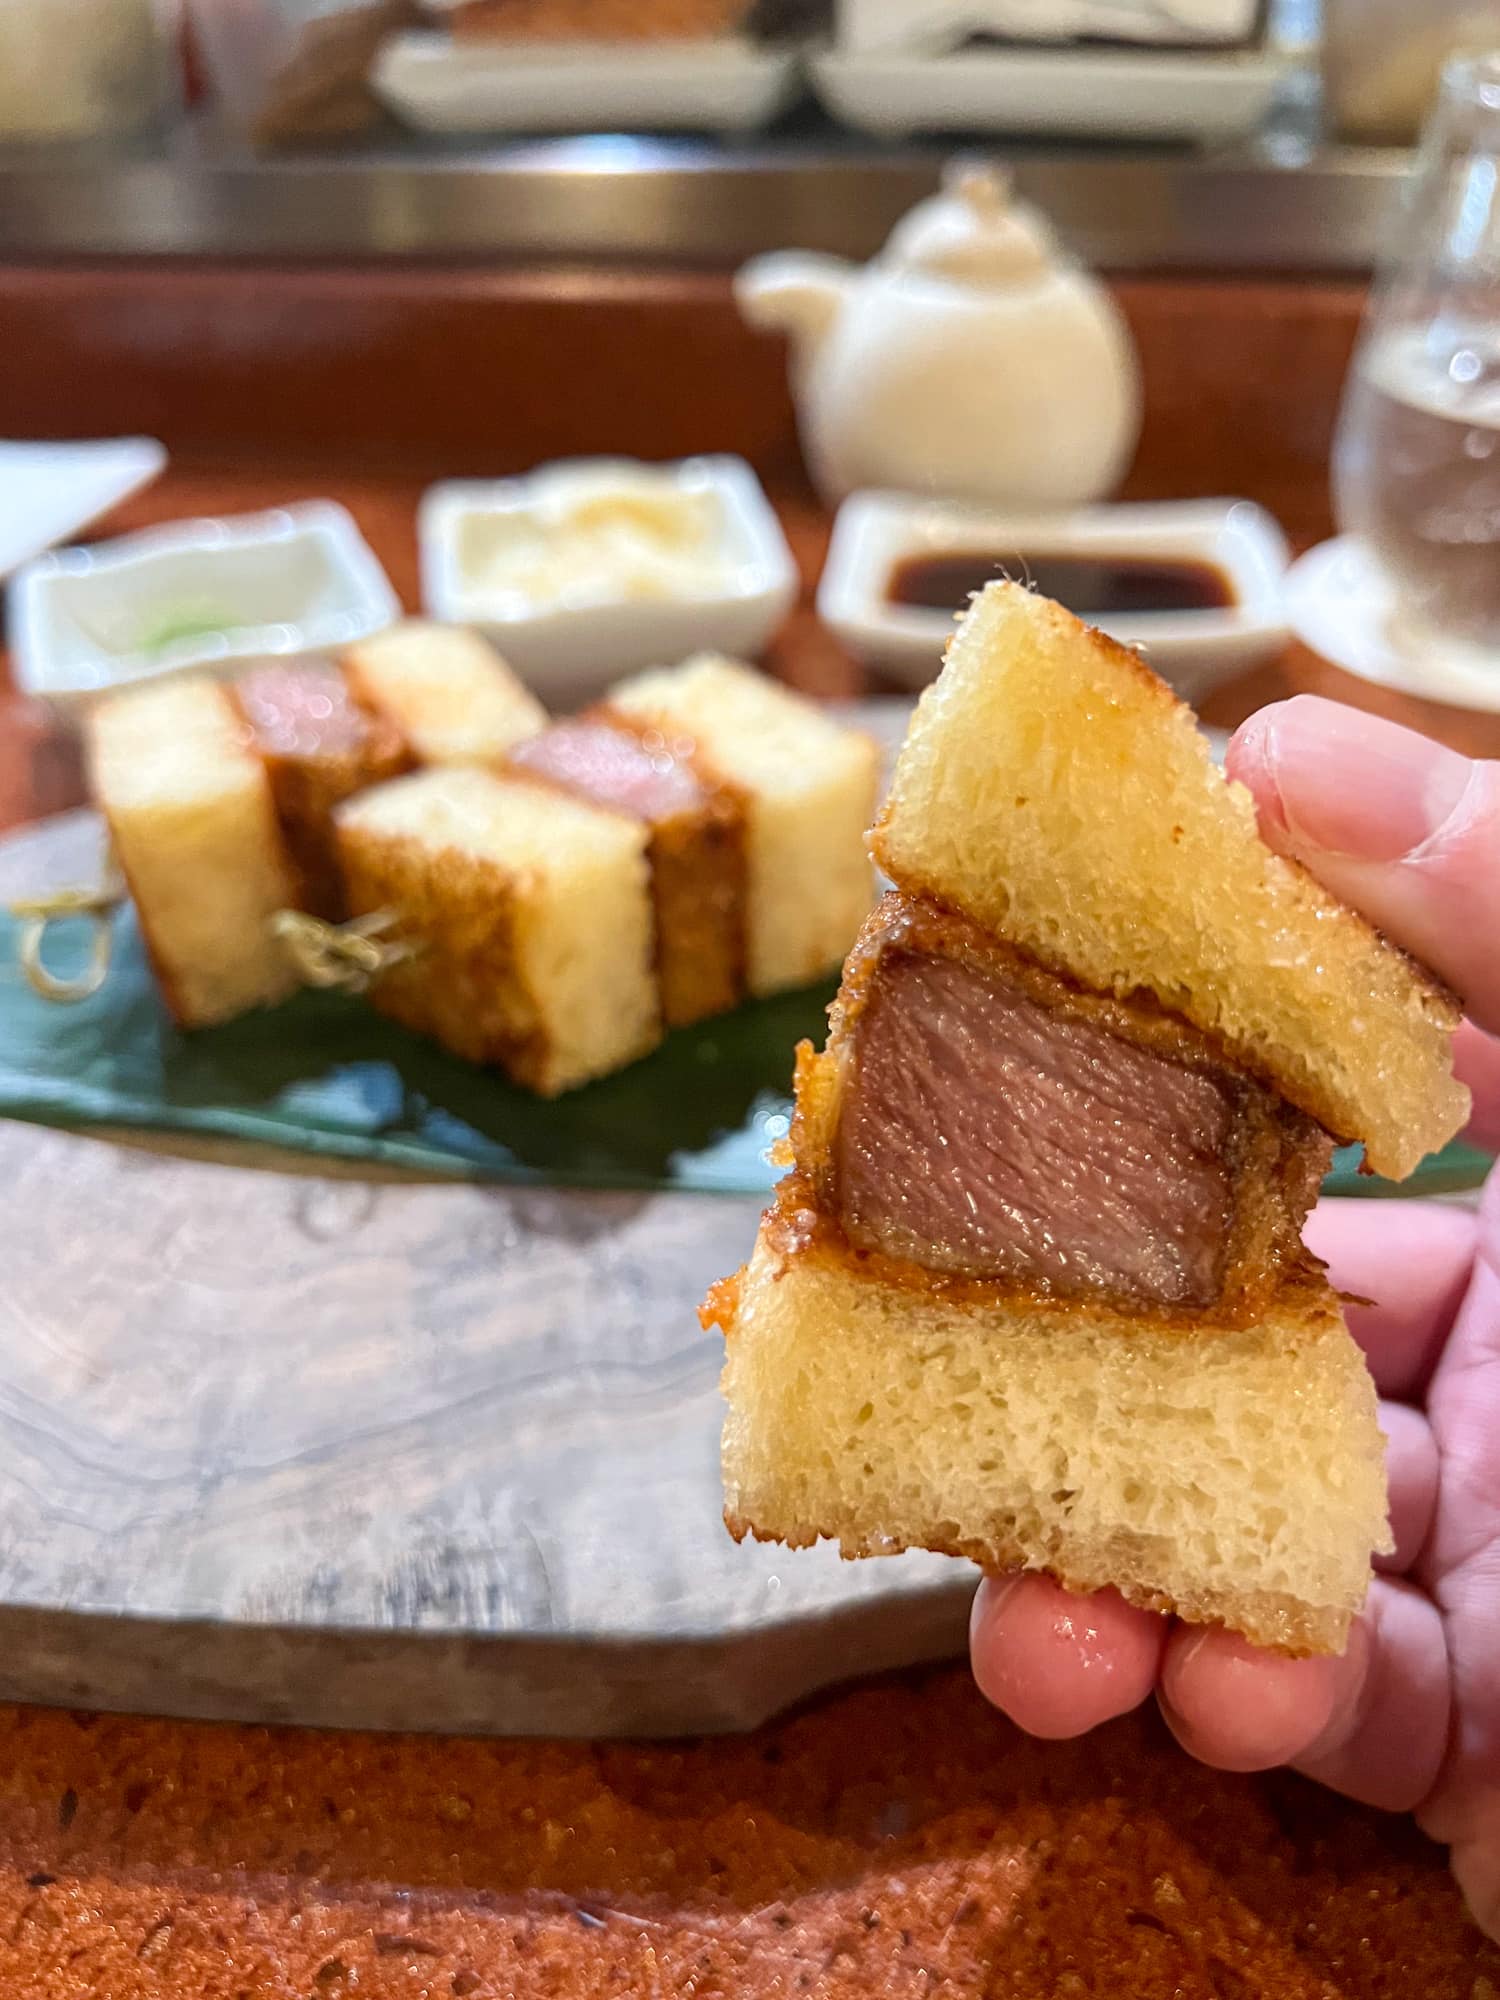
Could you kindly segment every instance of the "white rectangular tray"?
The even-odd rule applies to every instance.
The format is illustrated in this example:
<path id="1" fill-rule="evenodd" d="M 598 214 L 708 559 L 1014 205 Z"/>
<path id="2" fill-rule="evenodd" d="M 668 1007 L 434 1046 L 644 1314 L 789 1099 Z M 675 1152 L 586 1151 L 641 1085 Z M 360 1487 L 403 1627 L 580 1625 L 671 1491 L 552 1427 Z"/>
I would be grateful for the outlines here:
<path id="1" fill-rule="evenodd" d="M 883 136 L 946 131 L 1172 140 L 1222 141 L 1247 134 L 1262 124 L 1289 61 L 1277 50 L 1259 49 L 1219 54 L 1115 49 L 993 47 L 935 56 L 822 52 L 811 63 L 815 87 L 826 108 L 852 126 Z"/>
<path id="2" fill-rule="evenodd" d="M 413 30 L 392 37 L 381 50 L 372 77 L 373 89 L 395 116 L 417 129 L 445 133 L 578 132 L 593 130 L 666 130 L 749 131 L 764 125 L 782 109 L 798 86 L 796 53 L 736 39 L 697 42 L 554 45 L 512 45 L 459 42 L 439 31 Z"/>
<path id="3" fill-rule="evenodd" d="M 672 664 L 702 650 L 753 659 L 761 652 L 797 598 L 798 571 L 777 517 L 750 465 L 731 455 L 705 455 L 657 467 L 607 459 L 556 461 L 522 477 L 484 482 L 448 481 L 428 489 L 418 510 L 424 605 L 429 615 L 445 622 L 471 625 L 487 633 L 547 705 L 560 711 L 597 697 L 620 675 L 646 667 Z M 720 505 L 723 555 L 732 560 L 732 573 L 700 595 L 627 601 L 595 593 L 588 578 L 572 600 L 541 607 L 492 591 L 466 571 L 463 554 L 466 530 L 486 516 L 524 514 L 541 497 L 583 480 L 607 481 L 616 466 L 627 479 L 647 474 L 688 494 L 712 495 Z"/>
<path id="4" fill-rule="evenodd" d="M 256 514 L 179 522 L 92 546 L 66 549 L 31 562 L 16 577 L 10 596 L 10 637 L 18 686 L 67 715 L 79 713 L 100 696 L 122 686 L 190 671 L 225 673 L 252 659 L 315 654 L 350 643 L 393 621 L 400 604 L 377 559 L 345 509 L 331 502 L 309 502 Z"/>

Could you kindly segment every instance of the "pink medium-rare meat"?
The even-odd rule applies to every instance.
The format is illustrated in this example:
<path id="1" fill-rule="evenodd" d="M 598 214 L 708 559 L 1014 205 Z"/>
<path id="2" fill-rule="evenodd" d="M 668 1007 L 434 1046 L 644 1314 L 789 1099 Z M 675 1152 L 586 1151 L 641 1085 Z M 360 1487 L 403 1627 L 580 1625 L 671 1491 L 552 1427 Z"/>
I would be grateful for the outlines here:
<path id="1" fill-rule="evenodd" d="M 340 672 L 329 662 L 304 662 L 296 664 L 269 664 L 251 670 L 236 681 L 234 692 L 262 757 L 279 759 L 353 755 L 363 751 L 376 726 L 369 715 L 354 701 Z"/>
<path id="2" fill-rule="evenodd" d="M 1095 1291 L 1167 1305 L 1208 1305 L 1220 1292 L 1233 1212 L 1233 1184 L 1225 1153 L 1236 1120 L 1233 1081 L 1124 1039 L 1096 1021 L 1043 1005 L 1014 982 L 956 959 L 900 950 L 886 953 L 875 968 L 857 1024 L 853 1063 L 835 1148 L 835 1186 L 849 1242 L 947 1274 L 1012 1279 L 1064 1295 Z"/>
<path id="3" fill-rule="evenodd" d="M 558 723 L 511 750 L 510 767 L 568 790 L 602 807 L 652 823 L 704 809 L 708 793 L 688 762 L 664 744 L 656 748 L 638 735 L 599 720 L 581 718 Z"/>

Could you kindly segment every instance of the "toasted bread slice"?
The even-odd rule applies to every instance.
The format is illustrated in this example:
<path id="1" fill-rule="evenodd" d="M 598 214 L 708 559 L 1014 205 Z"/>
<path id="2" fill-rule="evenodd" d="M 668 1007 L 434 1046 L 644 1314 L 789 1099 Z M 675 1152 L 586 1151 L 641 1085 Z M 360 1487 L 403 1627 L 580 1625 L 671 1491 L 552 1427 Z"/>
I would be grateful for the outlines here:
<path id="1" fill-rule="evenodd" d="M 300 880 L 297 907 L 336 922 L 346 914 L 332 818 L 334 807 L 359 791 L 404 773 L 413 762 L 404 738 L 388 719 L 365 710 L 353 697 L 344 678 L 330 662 L 273 662 L 242 675 L 233 685 L 233 697 L 267 771 L 286 846 Z"/>
<path id="2" fill-rule="evenodd" d="M 287 996 L 297 983 L 293 967 L 268 927 L 275 912 L 295 899 L 296 879 L 282 840 L 270 785 L 227 692 L 209 680 L 176 679 L 110 697 L 92 708 L 86 724 L 86 751 L 92 795 L 108 825 L 113 850 L 136 906 L 141 931 L 167 1006 L 184 1028 L 213 1024 Z"/>
<path id="3" fill-rule="evenodd" d="M 399 937 L 416 948 L 414 957 L 380 977 L 371 994 L 379 1009 L 473 1061 L 497 1064 L 527 1088 L 549 1097 L 618 1068 L 647 1052 L 662 1035 L 653 961 L 653 929 L 644 826 L 533 785 L 472 768 L 448 768 L 408 775 L 346 802 L 335 813 L 341 863 L 351 912 L 394 911 Z"/>
<path id="4" fill-rule="evenodd" d="M 832 1243 L 799 1241 L 781 1214 L 772 1213 L 746 1270 L 712 1295 L 708 1312 L 727 1332 L 723 1458 L 726 1520 L 732 1532 L 801 1546 L 831 1536 L 851 1558 L 921 1547 L 969 1557 L 991 1569 L 1040 1568 L 1077 1591 L 1113 1585 L 1132 1603 L 1231 1628 L 1259 1645 L 1294 1653 L 1339 1652 L 1368 1585 L 1370 1549 L 1389 1549 L 1382 1445 L 1372 1381 L 1326 1286 L 1293 1283 L 1248 1327 L 1153 1323 L 1099 1304 L 1037 1300 L 984 1307 L 873 1275 Z"/>
<path id="5" fill-rule="evenodd" d="M 620 683 L 607 696 L 605 711 L 657 729 L 672 746 L 685 744 L 698 770 L 739 795 L 743 805 L 746 882 L 746 965 L 749 990 L 758 995 L 807 984 L 837 968 L 871 903 L 874 883 L 862 840 L 874 807 L 878 770 L 877 748 L 869 737 L 831 721 L 816 706 L 742 664 L 707 656 L 674 669 L 653 670 Z"/>
<path id="6" fill-rule="evenodd" d="M 490 763 L 500 759 L 517 743 L 547 726 L 547 713 L 490 643 L 472 630 L 413 620 L 399 623 L 346 649 L 339 660 L 354 696 L 373 713 L 384 716 L 399 732 L 420 764 Z"/>
<path id="7" fill-rule="evenodd" d="M 978 596 L 950 646 L 943 674 L 922 697 L 871 844 L 877 860 L 900 885 L 951 905 L 1090 988 L 1125 995 L 1142 989 L 1224 1043 L 1235 1057 L 1344 1142 L 1363 1141 L 1372 1169 L 1401 1178 L 1463 1125 L 1469 1096 L 1452 1076 L 1450 1043 L 1459 1012 L 1451 996 L 1297 866 L 1273 854 L 1259 838 L 1250 795 L 1220 778 L 1190 712 L 1137 656 L 1015 584 L 993 584 Z"/>

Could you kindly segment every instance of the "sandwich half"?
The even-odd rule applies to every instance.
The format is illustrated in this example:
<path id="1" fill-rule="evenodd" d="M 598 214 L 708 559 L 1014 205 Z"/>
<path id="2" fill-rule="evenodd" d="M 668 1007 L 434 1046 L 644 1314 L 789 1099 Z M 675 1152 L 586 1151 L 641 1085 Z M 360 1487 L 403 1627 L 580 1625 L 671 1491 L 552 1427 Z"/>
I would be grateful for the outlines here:
<path id="1" fill-rule="evenodd" d="M 661 1037 L 645 828 L 638 822 L 479 768 L 455 766 L 418 772 L 361 794 L 338 807 L 334 815 L 342 876 L 353 915 L 390 911 L 411 957 L 385 971 L 370 991 L 375 1007 L 470 1061 L 502 1067 L 520 1085 L 549 1097 L 635 1061 Z"/>
<path id="2" fill-rule="evenodd" d="M 340 873 L 353 914 L 388 911 L 411 956 L 375 981 L 373 1004 L 472 1060 L 500 1065 L 521 1086 L 550 1096 L 610 1073 L 649 1051 L 668 1029 L 728 1010 L 752 993 L 808 982 L 837 968 L 871 902 L 872 873 L 860 831 L 874 804 L 876 746 L 741 664 L 707 658 L 621 684 L 602 705 L 527 737 L 488 769 L 439 768 L 361 793 L 334 811 Z"/>
<path id="3" fill-rule="evenodd" d="M 287 849 L 298 875 L 296 907 L 335 922 L 346 914 L 332 815 L 336 806 L 360 791 L 406 772 L 413 760 L 403 735 L 387 717 L 372 712 L 355 698 L 345 678 L 330 661 L 268 662 L 242 675 L 232 686 L 233 699 L 265 768 Z"/>
<path id="4" fill-rule="evenodd" d="M 508 769 L 647 826 L 662 1014 L 667 1027 L 687 1024 L 737 1006 L 746 996 L 809 983 L 837 969 L 871 903 L 874 884 L 862 836 L 875 802 L 878 756 L 873 739 L 835 723 L 810 702 L 737 661 L 707 656 L 624 680 L 596 707 L 516 746 Z"/>
<path id="5" fill-rule="evenodd" d="M 1362 1140 L 1373 1168 L 1400 1175 L 1460 1127 L 1468 1098 L 1451 1074 L 1452 996 L 1258 837 L 1250 797 L 1222 780 L 1189 713 L 1136 656 L 1014 585 L 995 584 L 977 598 L 915 717 L 871 846 L 894 884 L 849 956 L 824 1053 L 800 1050 L 789 1165 L 746 1268 L 714 1290 L 703 1311 L 726 1332 L 724 1482 L 730 1531 L 801 1545 L 828 1535 L 851 1557 L 920 1546 L 967 1556 L 992 1569 L 1033 1568 L 1289 1652 L 1337 1652 L 1366 1591 L 1372 1551 L 1390 1547 L 1374 1385 L 1301 1229 L 1337 1140 Z"/>
<path id="6" fill-rule="evenodd" d="M 112 850 L 135 905 L 143 939 L 169 1013 L 185 1028 L 216 1024 L 288 996 L 298 983 L 292 963 L 272 933 L 271 920 L 297 893 L 297 872 L 285 845 L 267 770 L 245 741 L 246 731 L 229 693 L 211 680 L 183 678 L 126 691 L 97 704 L 86 719 L 85 750 L 91 793 L 106 822 Z"/>
<path id="7" fill-rule="evenodd" d="M 407 619 L 347 648 L 338 660 L 352 697 L 366 710 L 394 727 L 404 740 L 418 764 L 489 763 L 506 755 L 516 743 L 546 727 L 548 714 L 491 644 L 474 630 Z"/>

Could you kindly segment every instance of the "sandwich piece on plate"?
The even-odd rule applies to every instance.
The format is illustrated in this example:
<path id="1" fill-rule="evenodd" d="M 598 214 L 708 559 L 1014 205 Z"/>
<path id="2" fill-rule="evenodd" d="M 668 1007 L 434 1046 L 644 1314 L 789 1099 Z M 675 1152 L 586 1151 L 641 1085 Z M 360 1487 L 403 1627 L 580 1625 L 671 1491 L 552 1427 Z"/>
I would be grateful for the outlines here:
<path id="1" fill-rule="evenodd" d="M 738 920 L 743 938 L 744 989 L 757 997 L 809 984 L 836 969 L 870 906 L 873 884 L 863 836 L 876 796 L 879 752 L 871 737 L 838 724 L 811 703 L 748 667 L 706 655 L 673 669 L 650 670 L 612 688 L 601 711 L 614 725 L 633 731 L 652 755 L 688 760 L 703 782 L 737 805 L 743 862 L 743 905 Z"/>
<path id="2" fill-rule="evenodd" d="M 370 991 L 379 1010 L 474 1062 L 499 1065 L 522 1086 L 548 1097 L 621 1067 L 649 1051 L 661 1035 L 645 825 L 633 817 L 603 811 L 521 779 L 462 766 L 410 774 L 344 803 L 335 813 L 340 862 L 352 915 L 389 911 L 409 958 L 384 972 Z"/>
<path id="3" fill-rule="evenodd" d="M 810 983 L 836 969 L 870 906 L 873 877 L 861 834 L 875 799 L 876 746 L 747 667 L 705 658 L 622 682 L 602 705 L 526 739 L 488 772 L 433 772 L 367 793 L 337 810 L 339 855 L 353 913 L 390 909 L 397 933 L 417 954 L 374 986 L 376 1004 L 469 1057 L 503 1066 L 516 1081 L 547 1096 L 610 1072 L 646 1052 L 667 1029 L 726 1011 L 749 995 Z"/>
<path id="4" fill-rule="evenodd" d="M 341 801 L 418 765 L 492 761 L 547 723 L 546 713 L 487 640 L 468 630 L 407 620 L 348 649 L 341 661 L 272 662 L 241 677 L 234 685 L 235 698 L 269 774 L 282 826 L 301 880 L 297 907 L 332 920 L 345 914 L 331 813 Z"/>
<path id="5" fill-rule="evenodd" d="M 299 878 L 295 907 L 337 922 L 345 913 L 332 816 L 334 808 L 355 793 L 405 772 L 413 761 L 405 737 L 388 717 L 371 711 L 354 697 L 345 678 L 330 661 L 270 663 L 242 675 L 233 685 L 232 694 L 268 775 L 285 842 Z"/>
<path id="6" fill-rule="evenodd" d="M 667 1027 L 683 1025 L 732 1009 L 744 996 L 745 863 L 742 808 L 737 797 L 696 773 L 691 756 L 665 744 L 650 749 L 637 734 L 597 711 L 556 724 L 515 749 L 507 768 L 519 776 L 640 824 L 647 832 L 656 961 L 663 1020 Z"/>
<path id="7" fill-rule="evenodd" d="M 297 874 L 286 850 L 268 772 L 246 742 L 246 731 L 228 692 L 208 679 L 178 679 L 113 696 L 91 709 L 86 726 L 86 754 L 92 795 L 107 824 L 112 849 L 136 907 L 144 941 L 169 1012 L 185 1028 L 214 1024 L 287 996 L 297 983 L 291 962 L 269 927 L 274 914 L 296 898 Z"/>
<path id="8" fill-rule="evenodd" d="M 346 648 L 339 662 L 354 701 L 398 730 L 416 764 L 489 763 L 504 757 L 516 743 L 546 727 L 547 713 L 488 640 L 468 629 L 410 619 Z"/>
<path id="9" fill-rule="evenodd" d="M 872 878 L 861 835 L 876 796 L 876 749 L 871 739 L 829 721 L 815 706 L 742 664 L 707 657 L 624 681 L 599 706 L 524 743 L 512 755 L 509 768 L 607 810 L 637 819 L 647 826 L 662 1012 L 668 1028 L 731 1009 L 746 996 L 809 983 L 837 968 L 871 902 Z"/>
<path id="10" fill-rule="evenodd" d="M 1452 996 L 1259 838 L 1249 795 L 1222 781 L 1188 712 L 1136 656 L 1014 585 L 993 585 L 976 599 L 912 725 L 872 847 L 897 887 L 873 913 L 848 961 L 825 1052 L 800 1051 L 791 1163 L 745 1270 L 716 1289 L 704 1311 L 726 1331 L 725 1515 L 732 1531 L 801 1545 L 829 1535 L 852 1557 L 925 1545 L 999 1568 L 1032 1567 L 1291 1652 L 1338 1651 L 1367 1588 L 1371 1551 L 1390 1547 L 1374 1386 L 1301 1229 L 1335 1141 L 1363 1141 L 1372 1168 L 1400 1176 L 1461 1126 L 1468 1098 L 1451 1074 Z"/>

